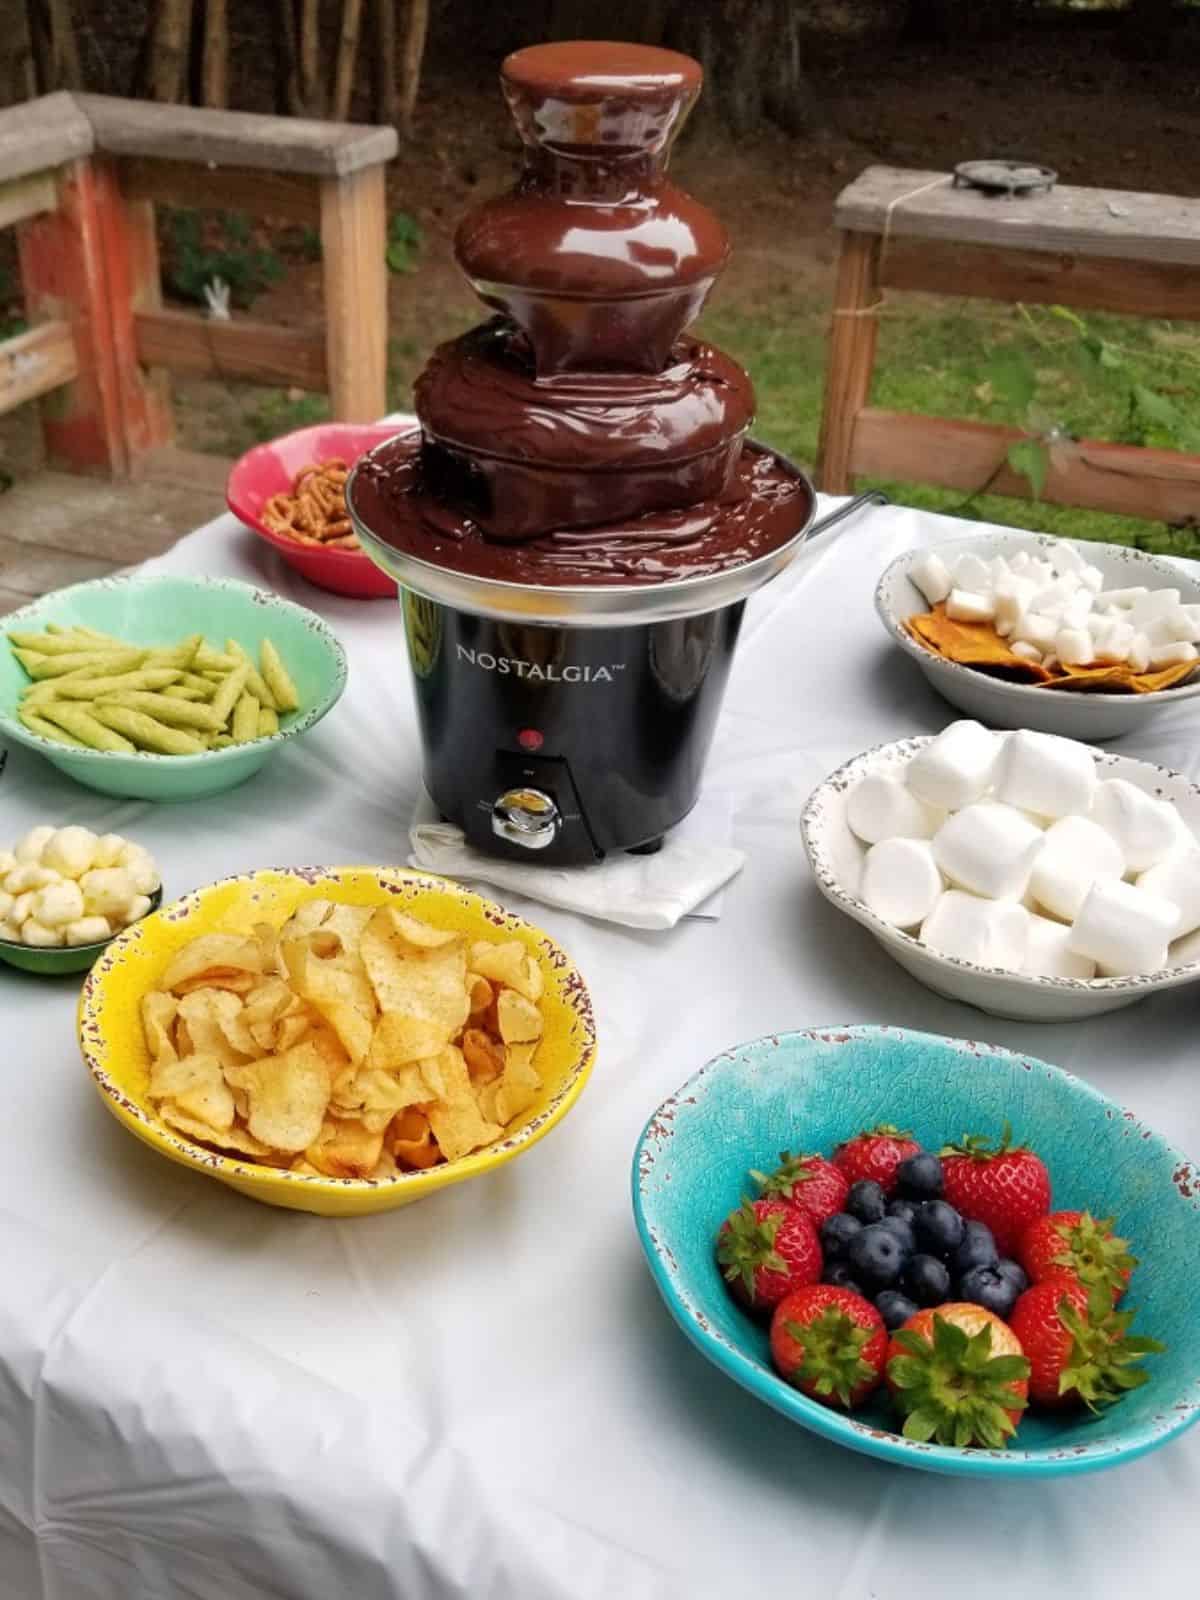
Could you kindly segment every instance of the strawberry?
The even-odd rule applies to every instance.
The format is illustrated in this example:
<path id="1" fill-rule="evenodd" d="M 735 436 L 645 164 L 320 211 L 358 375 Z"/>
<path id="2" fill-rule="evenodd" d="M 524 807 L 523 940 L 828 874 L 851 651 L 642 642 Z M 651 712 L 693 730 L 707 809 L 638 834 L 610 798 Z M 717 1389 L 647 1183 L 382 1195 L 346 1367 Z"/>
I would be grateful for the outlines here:
<path id="1" fill-rule="evenodd" d="M 830 1406 L 854 1409 L 881 1383 L 889 1338 L 879 1311 L 859 1294 L 827 1284 L 816 1284 L 792 1291 L 774 1310 L 770 1332 L 771 1355 L 777 1370 L 786 1381 L 810 1397 Z"/>
<path id="2" fill-rule="evenodd" d="M 1123 1296 L 1137 1259 L 1128 1251 L 1128 1241 L 1113 1234 L 1114 1218 L 1095 1220 L 1087 1211 L 1056 1211 L 1036 1220 L 1024 1232 L 1019 1242 L 1018 1258 L 1032 1284 L 1052 1278 L 1071 1278 L 1088 1287 L 1102 1283 L 1110 1292 L 1115 1305 Z"/>
<path id="3" fill-rule="evenodd" d="M 789 1292 L 817 1281 L 821 1274 L 824 1259 L 812 1219 L 800 1209 L 781 1200 L 761 1199 L 754 1201 L 747 1200 L 724 1221 L 718 1235 L 717 1260 L 735 1298 L 752 1311 L 768 1315 Z"/>
<path id="4" fill-rule="evenodd" d="M 1114 1311 L 1107 1285 L 1095 1284 L 1089 1289 L 1068 1278 L 1054 1278 L 1035 1284 L 1018 1298 L 1011 1324 L 1030 1362 L 1029 1400 L 1052 1410 L 1082 1404 L 1094 1412 L 1120 1399 L 1124 1393 L 1145 1383 L 1150 1374 L 1133 1364 L 1146 1354 L 1162 1352 L 1166 1347 L 1152 1338 L 1127 1335 L 1132 1313 Z"/>
<path id="5" fill-rule="evenodd" d="M 778 1197 L 795 1205 L 808 1214 L 817 1226 L 833 1215 L 844 1210 L 849 1188 L 847 1178 L 820 1154 L 803 1154 L 794 1156 L 785 1151 L 780 1153 L 780 1165 L 770 1175 L 752 1170 L 751 1175 L 759 1185 L 763 1197 Z"/>
<path id="6" fill-rule="evenodd" d="M 1013 1330 L 994 1314 L 975 1304 L 955 1302 L 917 1312 L 894 1334 L 889 1345 L 886 1372 L 888 1386 L 905 1418 L 902 1432 L 906 1438 L 956 1447 L 977 1446 L 1002 1449 L 1014 1432 L 1027 1403 L 1029 1363 Z"/>
<path id="7" fill-rule="evenodd" d="M 920 1152 L 921 1147 L 910 1134 L 889 1124 L 880 1124 L 873 1128 L 865 1130 L 839 1145 L 833 1153 L 833 1164 L 845 1175 L 848 1185 L 865 1178 L 878 1182 L 890 1198 L 898 1184 L 897 1169 L 902 1161 Z"/>
<path id="8" fill-rule="evenodd" d="M 1032 1222 L 1050 1211 L 1050 1179 L 1044 1163 L 1027 1147 L 1013 1144 L 1011 1125 L 1005 1121 L 1000 1140 L 995 1146 L 981 1136 L 965 1135 L 959 1143 L 945 1146 L 941 1151 L 945 1199 L 968 1219 L 985 1223 L 991 1231 L 1001 1257 L 1012 1256 L 1023 1233 Z"/>

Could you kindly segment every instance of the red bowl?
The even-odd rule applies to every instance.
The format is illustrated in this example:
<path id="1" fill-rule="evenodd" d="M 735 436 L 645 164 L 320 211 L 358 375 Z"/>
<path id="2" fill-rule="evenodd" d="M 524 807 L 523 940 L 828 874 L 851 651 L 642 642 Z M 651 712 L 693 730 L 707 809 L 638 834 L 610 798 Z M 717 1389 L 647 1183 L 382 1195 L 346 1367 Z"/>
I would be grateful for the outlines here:
<path id="1" fill-rule="evenodd" d="M 287 564 L 316 586 L 339 595 L 365 599 L 397 596 L 397 585 L 361 551 L 325 548 L 302 543 L 267 528 L 260 519 L 264 505 L 274 494 L 290 491 L 296 474 L 308 464 L 340 456 L 350 465 L 375 445 L 418 426 L 416 418 L 403 417 L 393 421 L 367 425 L 330 422 L 301 429 L 250 450 L 235 463 L 227 481 L 226 500 L 230 510 L 252 531 L 279 551 Z"/>

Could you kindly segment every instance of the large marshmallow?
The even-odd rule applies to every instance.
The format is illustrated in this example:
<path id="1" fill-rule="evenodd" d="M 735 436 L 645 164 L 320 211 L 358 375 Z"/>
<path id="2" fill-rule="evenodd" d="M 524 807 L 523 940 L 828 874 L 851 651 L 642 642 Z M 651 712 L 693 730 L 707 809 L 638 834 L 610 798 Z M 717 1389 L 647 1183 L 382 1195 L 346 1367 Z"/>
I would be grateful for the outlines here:
<path id="1" fill-rule="evenodd" d="M 979 556 L 968 552 L 958 557 L 951 566 L 954 588 L 985 593 L 990 592 L 993 584 L 993 571 L 990 563 Z"/>
<path id="2" fill-rule="evenodd" d="M 996 614 L 994 600 L 989 591 L 971 591 L 958 588 L 953 588 L 945 604 L 945 613 L 948 619 L 965 622 L 985 622 L 994 620 Z"/>
<path id="3" fill-rule="evenodd" d="M 883 920 L 901 929 L 913 928 L 927 918 L 943 891 L 943 883 L 930 846 L 926 841 L 891 837 L 871 847 L 865 858 L 860 886 L 860 895 L 865 904 Z"/>
<path id="4" fill-rule="evenodd" d="M 932 852 L 939 867 L 953 883 L 973 893 L 995 899 L 1019 900 L 1028 886 L 1031 870 L 1045 839 L 1040 829 L 1014 807 L 984 800 L 968 806 L 947 819 L 932 839 Z"/>
<path id="5" fill-rule="evenodd" d="M 1173 939 L 1181 938 L 1200 927 L 1200 847 L 1170 856 L 1142 873 L 1136 878 L 1136 886 L 1176 905 L 1179 911 L 1179 919 L 1172 935 Z"/>
<path id="6" fill-rule="evenodd" d="M 1022 906 L 1012 901 L 990 901 L 956 890 L 949 890 L 942 895 L 920 930 L 920 941 L 940 953 L 987 967 L 1019 971 L 1023 962 L 1030 913 Z"/>
<path id="7" fill-rule="evenodd" d="M 961 720 L 950 724 L 913 758 L 905 772 L 907 784 L 914 794 L 927 805 L 940 810 L 956 810 L 981 798 L 990 786 L 1001 744 L 999 738 L 976 721 Z"/>
<path id="8" fill-rule="evenodd" d="M 1054 916 L 1068 922 L 1074 919 L 1093 884 L 1100 878 L 1124 876 L 1125 862 L 1119 844 L 1104 828 L 1084 817 L 1070 816 L 1057 820 L 1043 835 L 1043 848 L 1033 865 L 1030 888 L 1039 905 Z"/>
<path id="9" fill-rule="evenodd" d="M 1049 977 L 1062 977 L 1089 980 L 1095 976 L 1095 963 L 1090 959 L 1072 952 L 1069 947 L 1071 930 L 1062 924 L 1037 915 L 1031 915 L 1028 922 L 1024 958 L 1021 970 L 1030 975 Z"/>
<path id="10" fill-rule="evenodd" d="M 1098 783 L 1089 814 L 1092 820 L 1109 833 L 1121 848 L 1126 871 L 1141 872 L 1164 860 L 1180 842 L 1180 818 L 1170 802 L 1158 800 L 1126 780 L 1117 778 Z"/>
<path id="11" fill-rule="evenodd" d="M 900 779 L 879 774 L 868 774 L 850 792 L 847 799 L 846 817 L 850 828 L 859 839 L 870 845 L 892 838 L 930 839 L 944 819 L 943 813 L 925 805 Z"/>
<path id="12" fill-rule="evenodd" d="M 942 559 L 934 552 L 929 552 L 916 560 L 909 571 L 909 578 L 922 594 L 929 605 L 933 606 L 947 598 L 953 586 L 950 571 Z"/>
<path id="13" fill-rule="evenodd" d="M 1026 730 L 1013 732 L 1005 741 L 995 771 L 995 797 L 1004 803 L 1042 816 L 1056 817 L 1088 813 L 1096 788 L 1094 759 L 1084 745 L 1064 737 Z"/>
<path id="14" fill-rule="evenodd" d="M 1167 965 L 1167 947 L 1179 918 L 1179 908 L 1172 902 L 1115 878 L 1099 880 L 1090 890 L 1071 929 L 1067 948 L 1094 961 L 1105 975 L 1151 974 Z"/>

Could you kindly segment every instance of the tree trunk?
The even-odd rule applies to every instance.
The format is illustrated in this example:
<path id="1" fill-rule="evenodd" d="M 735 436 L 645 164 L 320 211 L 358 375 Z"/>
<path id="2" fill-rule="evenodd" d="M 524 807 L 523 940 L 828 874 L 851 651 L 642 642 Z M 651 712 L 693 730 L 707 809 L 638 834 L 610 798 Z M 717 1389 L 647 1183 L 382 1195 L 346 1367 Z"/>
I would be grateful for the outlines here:
<path id="1" fill-rule="evenodd" d="M 1171 55 L 1175 23 L 1177 15 L 1175 0 L 1134 0 L 1125 29 L 1126 41 L 1132 55 L 1141 59 L 1163 60 Z"/>
<path id="2" fill-rule="evenodd" d="M 35 52 L 39 90 L 44 93 L 62 89 L 82 89 L 83 79 L 78 44 L 70 0 L 30 0 L 28 12 Z"/>
<path id="3" fill-rule="evenodd" d="M 334 121 L 346 121 L 349 117 L 355 83 L 355 73 L 363 5 L 363 0 L 344 0 L 336 57 L 330 116 Z"/>
<path id="4" fill-rule="evenodd" d="M 228 61 L 229 55 L 228 0 L 204 0 L 202 57 L 201 66 L 201 101 L 204 106 L 224 108 L 228 105 Z"/>
<path id="5" fill-rule="evenodd" d="M 24 0 L 0 0 L 0 104 L 5 106 L 19 103 L 34 96 L 37 92 L 32 45 L 28 17 Z"/>
<path id="6" fill-rule="evenodd" d="M 143 92 L 147 98 L 158 101 L 177 102 L 183 98 L 188 66 L 193 0 L 158 0 L 157 10 L 149 37 Z"/>
<path id="7" fill-rule="evenodd" d="M 396 0 L 371 0 L 372 48 L 374 83 L 374 120 L 380 124 L 395 125 L 398 119 L 397 75 L 398 71 Z"/>
<path id="8" fill-rule="evenodd" d="M 796 134 L 811 128 L 815 118 L 815 100 L 801 63 L 800 32 L 802 0 L 713 0 L 702 6 L 679 0 L 666 18 L 662 42 L 698 57 L 705 71 L 704 109 L 707 117 L 720 119 L 737 137 L 748 134 L 765 120 Z"/>
<path id="9" fill-rule="evenodd" d="M 400 128 L 407 135 L 411 133 L 420 86 L 422 67 L 429 22 L 429 0 L 407 0 L 405 28 L 399 67 L 398 111 Z"/>
<path id="10" fill-rule="evenodd" d="M 320 117 L 323 113 L 326 87 L 321 76 L 320 0 L 299 0 L 298 34 L 299 86 L 300 97 L 308 115 Z"/>
<path id="11" fill-rule="evenodd" d="M 280 114 L 303 115 L 304 111 L 300 80 L 300 65 L 295 13 L 292 0 L 276 0 L 277 33 L 275 55 L 276 83 L 276 109 Z"/>

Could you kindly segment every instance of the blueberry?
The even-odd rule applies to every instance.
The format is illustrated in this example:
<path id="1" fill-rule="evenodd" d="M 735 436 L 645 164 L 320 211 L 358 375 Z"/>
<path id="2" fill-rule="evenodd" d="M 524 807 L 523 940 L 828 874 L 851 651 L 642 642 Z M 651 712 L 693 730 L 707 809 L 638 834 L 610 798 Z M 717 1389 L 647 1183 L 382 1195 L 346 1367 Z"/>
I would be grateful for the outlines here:
<path id="1" fill-rule="evenodd" d="M 851 1242 L 848 1252 L 849 1264 L 860 1280 L 876 1290 L 890 1286 L 898 1280 L 904 1261 L 904 1252 L 900 1241 L 890 1227 L 882 1224 L 873 1224 L 864 1228 Z"/>
<path id="2" fill-rule="evenodd" d="M 932 1200 L 940 1197 L 943 1192 L 943 1174 L 941 1162 L 937 1156 L 927 1152 L 920 1152 L 902 1161 L 897 1168 L 898 1192 L 902 1197 L 914 1200 Z"/>
<path id="3" fill-rule="evenodd" d="M 1027 1275 L 1023 1269 L 1016 1261 L 1009 1259 L 1002 1259 L 995 1263 L 995 1271 L 1014 1286 L 1018 1296 L 1027 1289 L 1029 1281 Z"/>
<path id="4" fill-rule="evenodd" d="M 885 1289 L 876 1296 L 875 1305 L 887 1329 L 893 1331 L 899 1328 L 918 1312 L 919 1307 L 902 1292 L 892 1289 Z"/>
<path id="5" fill-rule="evenodd" d="M 950 1264 L 955 1275 L 960 1276 L 976 1266 L 994 1266 L 998 1259 L 998 1253 L 991 1230 L 983 1223 L 976 1221 L 966 1221 L 964 1229 L 964 1235 L 961 1243 L 955 1251 Z"/>
<path id="6" fill-rule="evenodd" d="M 846 1210 L 863 1224 L 877 1223 L 883 1219 L 886 1211 L 886 1202 L 883 1190 L 879 1183 L 869 1179 L 857 1181 L 850 1186 L 846 1203 Z"/>
<path id="7" fill-rule="evenodd" d="M 943 1200 L 930 1200 L 922 1204 L 915 1222 L 915 1233 L 918 1249 L 940 1258 L 945 1259 L 957 1250 L 964 1236 L 964 1223 L 962 1217 L 953 1207 Z"/>
<path id="8" fill-rule="evenodd" d="M 1002 1318 L 1007 1318 L 1011 1313 L 1018 1297 L 1018 1290 L 1013 1282 L 992 1266 L 976 1266 L 965 1273 L 959 1282 L 959 1292 L 963 1300 L 975 1303 Z"/>
<path id="9" fill-rule="evenodd" d="M 931 1255 L 918 1253 L 913 1255 L 905 1266 L 901 1280 L 905 1291 L 919 1306 L 928 1307 L 944 1304 L 949 1299 L 950 1283 L 950 1274 L 943 1263 Z"/>
<path id="10" fill-rule="evenodd" d="M 901 1242 L 902 1248 L 906 1257 L 912 1254 L 915 1248 L 915 1238 L 912 1224 L 901 1217 L 888 1215 L 880 1223 L 874 1225 L 886 1228 L 893 1232 Z"/>
<path id="11" fill-rule="evenodd" d="M 914 1224 L 919 1207 L 918 1203 L 912 1200 L 900 1198 L 892 1200 L 887 1206 L 887 1216 L 905 1221 L 910 1225 Z"/>
<path id="12" fill-rule="evenodd" d="M 822 1282 L 852 1291 L 861 1295 L 863 1291 L 859 1283 L 853 1276 L 850 1267 L 844 1262 L 838 1261 L 827 1265 L 822 1275 Z"/>
<path id="13" fill-rule="evenodd" d="M 862 1223 L 856 1218 L 844 1212 L 831 1216 L 822 1223 L 819 1230 L 820 1240 L 825 1261 L 830 1262 L 844 1259 L 851 1240 L 862 1230 Z"/>

